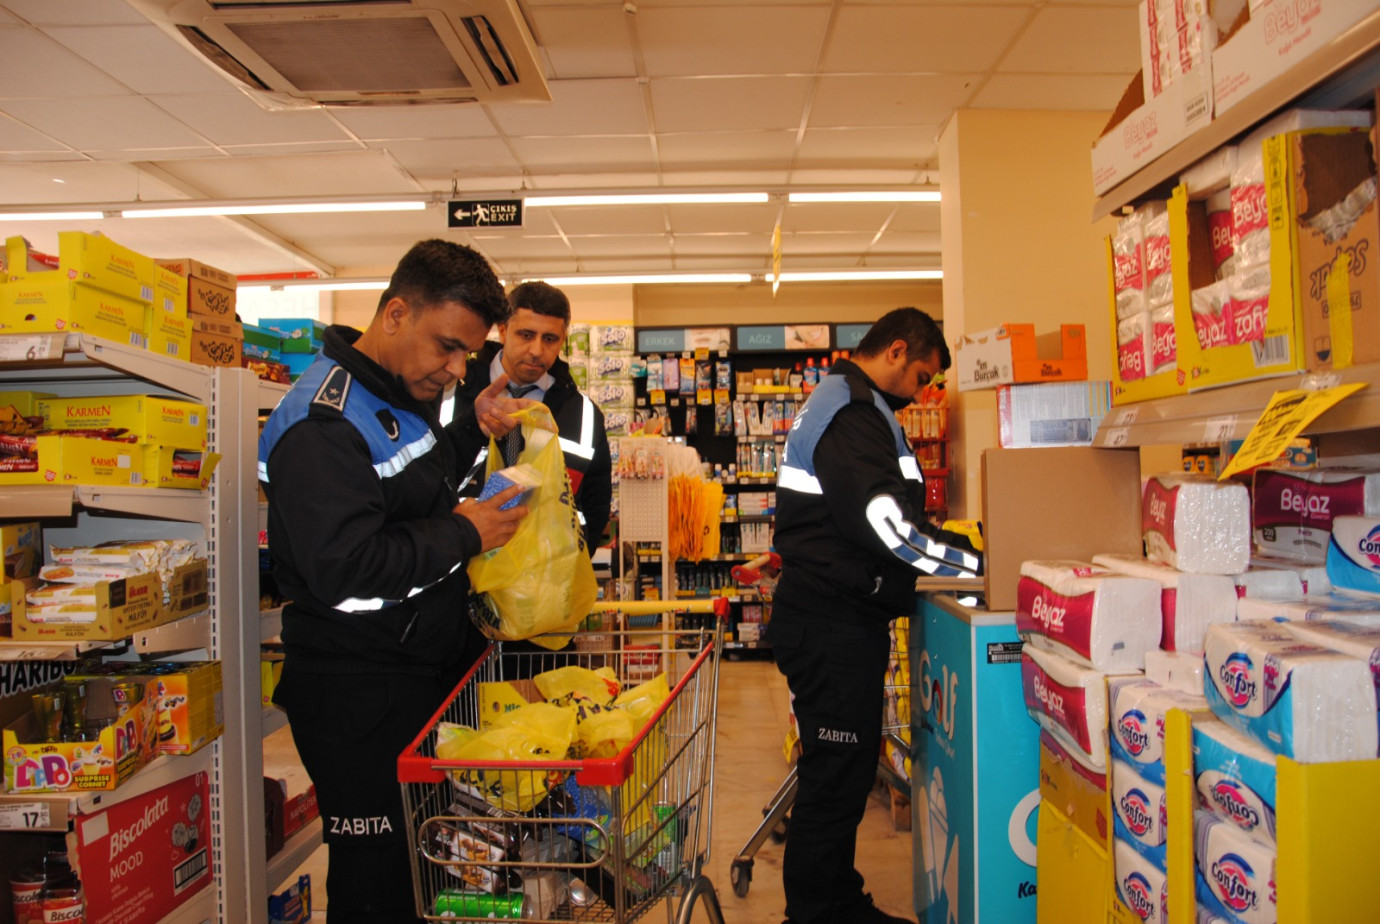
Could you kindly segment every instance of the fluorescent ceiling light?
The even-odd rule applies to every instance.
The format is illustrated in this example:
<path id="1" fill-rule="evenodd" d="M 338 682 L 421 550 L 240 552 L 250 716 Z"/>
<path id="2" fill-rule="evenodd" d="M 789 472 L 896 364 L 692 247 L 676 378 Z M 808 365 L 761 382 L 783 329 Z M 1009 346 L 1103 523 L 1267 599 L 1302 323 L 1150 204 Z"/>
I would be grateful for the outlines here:
<path id="1" fill-rule="evenodd" d="M 369 290 L 380 291 L 387 288 L 390 279 L 386 277 L 359 277 L 294 280 L 252 280 L 239 282 L 239 288 L 250 288 L 275 290 L 302 289 L 321 291 L 365 291 Z"/>
<path id="2" fill-rule="evenodd" d="M 0 213 L 0 221 L 20 221 L 49 220 L 80 221 L 100 220 L 107 216 L 103 211 L 40 211 L 34 212 Z"/>
<path id="3" fill-rule="evenodd" d="M 937 190 L 923 190 L 921 191 L 865 191 L 843 192 L 790 192 L 788 198 L 790 203 L 885 202 L 941 202 L 941 193 Z"/>
<path id="4" fill-rule="evenodd" d="M 684 274 L 666 273 L 662 274 L 621 275 L 589 275 L 560 277 L 554 276 L 530 277 L 522 281 L 543 281 L 555 287 L 587 285 L 658 284 L 746 284 L 752 282 L 753 276 L 748 273 L 690 273 Z"/>
<path id="5" fill-rule="evenodd" d="M 209 216 L 326 213 L 353 212 L 408 211 L 424 210 L 429 203 L 420 200 L 309 202 L 261 204 L 209 204 L 190 206 L 171 204 L 164 206 L 150 206 L 142 208 L 122 209 L 121 214 L 126 218 L 200 217 Z"/>
<path id="6" fill-rule="evenodd" d="M 572 206 L 635 205 L 689 204 L 760 204 L 768 202 L 770 197 L 766 192 L 747 192 L 743 193 L 676 193 L 537 196 L 525 196 L 523 201 L 529 208 Z"/>
<path id="7" fill-rule="evenodd" d="M 924 270 L 867 270 L 782 272 L 779 279 L 783 282 L 855 281 L 927 280 L 939 280 L 943 278 L 943 271 L 935 268 Z M 773 281 L 773 275 L 767 274 L 767 281 Z"/>

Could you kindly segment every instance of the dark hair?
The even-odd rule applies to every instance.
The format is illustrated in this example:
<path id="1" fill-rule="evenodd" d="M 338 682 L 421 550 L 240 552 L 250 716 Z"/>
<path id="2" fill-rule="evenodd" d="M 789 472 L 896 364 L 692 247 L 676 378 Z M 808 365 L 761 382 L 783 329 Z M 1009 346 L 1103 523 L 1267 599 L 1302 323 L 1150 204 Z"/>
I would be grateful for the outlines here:
<path id="1" fill-rule="evenodd" d="M 882 354 L 895 340 L 904 340 L 907 346 L 906 355 L 908 361 L 917 361 L 928 357 L 933 350 L 938 350 L 941 370 L 949 369 L 951 362 L 951 357 L 940 326 L 929 315 L 913 307 L 902 307 L 889 312 L 876 321 L 864 335 L 854 352 L 861 356 L 868 357 Z"/>
<path id="2" fill-rule="evenodd" d="M 489 326 L 507 319 L 508 309 L 502 286 L 484 257 L 470 247 L 439 239 L 418 241 L 400 260 L 391 277 L 389 285 L 382 294 L 378 306 L 379 311 L 394 297 L 405 299 L 414 311 L 431 308 L 453 301 L 470 310 Z"/>
<path id="3" fill-rule="evenodd" d="M 571 319 L 570 303 L 566 295 L 559 289 L 543 281 L 530 281 L 519 284 L 508 294 L 508 303 L 512 312 L 522 309 L 528 309 L 539 315 L 562 319 L 568 326 Z"/>

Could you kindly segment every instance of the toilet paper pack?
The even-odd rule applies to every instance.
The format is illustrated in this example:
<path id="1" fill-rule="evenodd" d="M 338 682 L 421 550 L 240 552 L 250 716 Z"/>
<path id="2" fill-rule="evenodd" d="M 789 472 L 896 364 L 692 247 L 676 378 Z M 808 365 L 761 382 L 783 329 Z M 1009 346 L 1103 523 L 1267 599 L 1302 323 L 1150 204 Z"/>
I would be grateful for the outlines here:
<path id="1" fill-rule="evenodd" d="M 1108 683 L 1110 714 L 1110 744 L 1113 757 L 1134 765 L 1139 773 L 1152 782 L 1163 786 L 1165 775 L 1163 760 L 1164 747 L 1165 718 L 1169 710 L 1176 708 L 1189 712 L 1206 712 L 1206 699 L 1163 687 L 1139 676 L 1111 678 Z"/>
<path id="2" fill-rule="evenodd" d="M 1156 581 L 1161 587 L 1161 625 L 1160 648 L 1169 651 L 1202 652 L 1204 635 L 1208 625 L 1218 622 L 1230 622 L 1236 619 L 1236 585 L 1231 577 L 1214 574 L 1193 574 L 1179 571 L 1163 563 L 1135 556 L 1119 554 L 1100 554 L 1093 557 L 1093 563 L 1114 572 Z"/>
<path id="3" fill-rule="evenodd" d="M 1332 533 L 1326 559 L 1327 574 L 1334 587 L 1340 590 L 1376 595 L 1380 595 L 1380 517 L 1342 516 L 1334 519 Z"/>
<path id="4" fill-rule="evenodd" d="M 1148 557 L 1185 572 L 1232 575 L 1245 571 L 1249 560 L 1250 532 L 1249 496 L 1245 486 L 1237 483 L 1221 483 L 1209 477 L 1173 474 L 1151 476 L 1144 488 L 1142 508 L 1142 527 Z"/>
<path id="5" fill-rule="evenodd" d="M 1380 599 L 1354 596 L 1338 593 L 1307 594 L 1295 600 L 1275 600 L 1244 597 L 1238 600 L 1237 615 L 1239 620 L 1246 621 L 1266 619 L 1278 621 L 1310 621 L 1322 619 L 1345 621 L 1359 626 L 1380 627 Z"/>
<path id="6" fill-rule="evenodd" d="M 1162 921 L 1168 919 L 1165 909 L 1167 890 L 1167 878 L 1166 873 L 1138 851 L 1131 843 L 1121 839 L 1115 839 L 1113 847 L 1113 854 L 1117 893 L 1122 902 L 1142 921 Z"/>
<path id="7" fill-rule="evenodd" d="M 1111 763 L 1112 792 L 1113 806 L 1120 826 L 1118 830 L 1123 830 L 1144 846 L 1153 848 L 1165 845 L 1167 814 L 1163 782 L 1156 783 L 1141 776 L 1135 767 L 1121 760 L 1113 759 Z"/>
<path id="8" fill-rule="evenodd" d="M 1146 653 L 1145 664 L 1146 679 L 1164 687 L 1199 697 L 1203 697 L 1203 659 L 1201 654 L 1155 650 Z"/>
<path id="9" fill-rule="evenodd" d="M 1311 593 L 1327 593 L 1333 590 L 1324 565 L 1299 562 L 1262 555 L 1253 555 L 1246 573 L 1235 576 L 1239 587 L 1246 589 L 1238 594 L 1281 599 L 1287 599 Z M 1288 582 L 1290 576 L 1297 583 L 1298 589 L 1294 591 Z M 1286 577 L 1268 577 L 1269 573 L 1284 573 Z"/>
<path id="10" fill-rule="evenodd" d="M 1202 805 L 1220 818 L 1234 825 L 1244 833 L 1267 844 L 1275 843 L 1276 755 L 1259 743 L 1218 720 L 1205 718 L 1193 722 L 1194 778 Z"/>
<path id="11" fill-rule="evenodd" d="M 1261 468 L 1253 476 L 1252 503 L 1252 535 L 1258 552 L 1320 564 L 1325 562 L 1334 519 L 1339 516 L 1380 516 L 1380 472 L 1356 470 L 1296 470 Z"/>
<path id="12" fill-rule="evenodd" d="M 1288 622 L 1283 624 L 1287 630 L 1302 642 L 1342 653 L 1361 660 L 1369 666 L 1376 691 L 1377 705 L 1377 718 L 1380 719 L 1380 625 L 1358 625 L 1341 620 L 1324 619 L 1304 622 Z"/>
<path id="13" fill-rule="evenodd" d="M 1255 840 L 1208 812 L 1196 812 L 1195 817 L 1195 852 L 1198 868 L 1211 895 L 1233 916 L 1244 924 L 1275 924 L 1277 917 L 1275 886 L 1275 870 L 1276 852 L 1273 847 Z"/>
<path id="14" fill-rule="evenodd" d="M 1027 711 L 1035 721 L 1088 767 L 1099 772 L 1107 772 L 1108 712 L 1107 675 L 1075 663 L 1056 654 L 1027 643 L 1022 653 L 1022 685 Z"/>
<path id="15" fill-rule="evenodd" d="M 1056 560 L 1022 562 L 1017 590 L 1016 627 L 1022 638 L 1099 671 L 1138 671 L 1142 668 L 1145 652 L 1158 646 L 1160 635 L 1160 585 L 1147 579 L 1115 574 L 1084 562 Z"/>
<path id="16" fill-rule="evenodd" d="M 1376 697 L 1368 663 L 1346 655 L 1301 643 L 1282 625 L 1269 620 L 1214 625 L 1208 631 L 1205 655 L 1205 694 L 1209 706 L 1216 716 L 1275 751 L 1303 763 L 1374 758 L 1378 741 Z"/>

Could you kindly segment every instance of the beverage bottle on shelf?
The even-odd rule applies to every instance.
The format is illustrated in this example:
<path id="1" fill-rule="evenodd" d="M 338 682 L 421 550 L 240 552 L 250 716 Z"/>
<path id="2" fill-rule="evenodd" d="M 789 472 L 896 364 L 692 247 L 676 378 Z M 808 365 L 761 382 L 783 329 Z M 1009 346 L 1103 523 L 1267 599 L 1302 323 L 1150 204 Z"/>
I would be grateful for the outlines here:
<path id="1" fill-rule="evenodd" d="M 789 376 L 788 383 L 789 387 L 793 389 L 798 389 L 803 386 L 804 376 L 802 365 L 800 362 L 796 362 L 792 371 Z"/>
<path id="2" fill-rule="evenodd" d="M 803 373 L 803 384 L 804 390 L 808 393 L 818 384 L 819 378 L 819 370 L 815 365 L 814 357 L 807 358 L 805 367 Z"/>
<path id="3" fill-rule="evenodd" d="M 821 380 L 829 374 L 830 368 L 830 359 L 821 359 L 821 367 L 819 372 L 819 376 Z M 837 356 L 835 356 L 835 360 L 837 360 Z"/>

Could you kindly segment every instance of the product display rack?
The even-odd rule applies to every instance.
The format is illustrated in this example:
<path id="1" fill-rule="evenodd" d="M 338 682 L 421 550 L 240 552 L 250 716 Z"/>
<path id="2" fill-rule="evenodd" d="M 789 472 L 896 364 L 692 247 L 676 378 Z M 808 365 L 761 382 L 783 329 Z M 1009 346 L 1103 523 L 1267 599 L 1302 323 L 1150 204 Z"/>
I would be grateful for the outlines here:
<path id="1" fill-rule="evenodd" d="M 205 491 L 95 486 L 25 486 L 0 489 L 6 519 L 75 519 L 72 536 L 95 542 L 121 535 L 183 532 L 202 541 L 207 552 L 209 605 L 206 613 L 133 635 L 129 645 L 136 653 L 218 658 L 222 663 L 225 734 L 193 755 L 157 758 L 116 790 L 96 795 L 51 794 L 42 800 L 50 809 L 48 831 L 65 831 L 73 815 L 105 807 L 198 772 L 209 773 L 213 884 L 169 916 L 170 922 L 252 920 L 262 917 L 271 886 L 266 865 L 262 792 L 262 713 L 260 709 L 257 598 L 244 593 L 258 572 L 257 535 L 244 527 L 257 522 L 257 413 L 275 406 L 287 388 L 263 382 L 244 369 L 193 365 L 85 334 L 0 334 L 0 380 L 6 388 L 39 390 L 62 394 L 173 392 L 208 407 L 208 448 L 222 457 Z M 84 643 L 32 652 L 48 658 L 73 658 L 111 643 Z M 32 645 L 13 641 L 0 643 L 1 658 L 27 656 Z M 0 809 L 33 798 L 0 795 Z"/>

